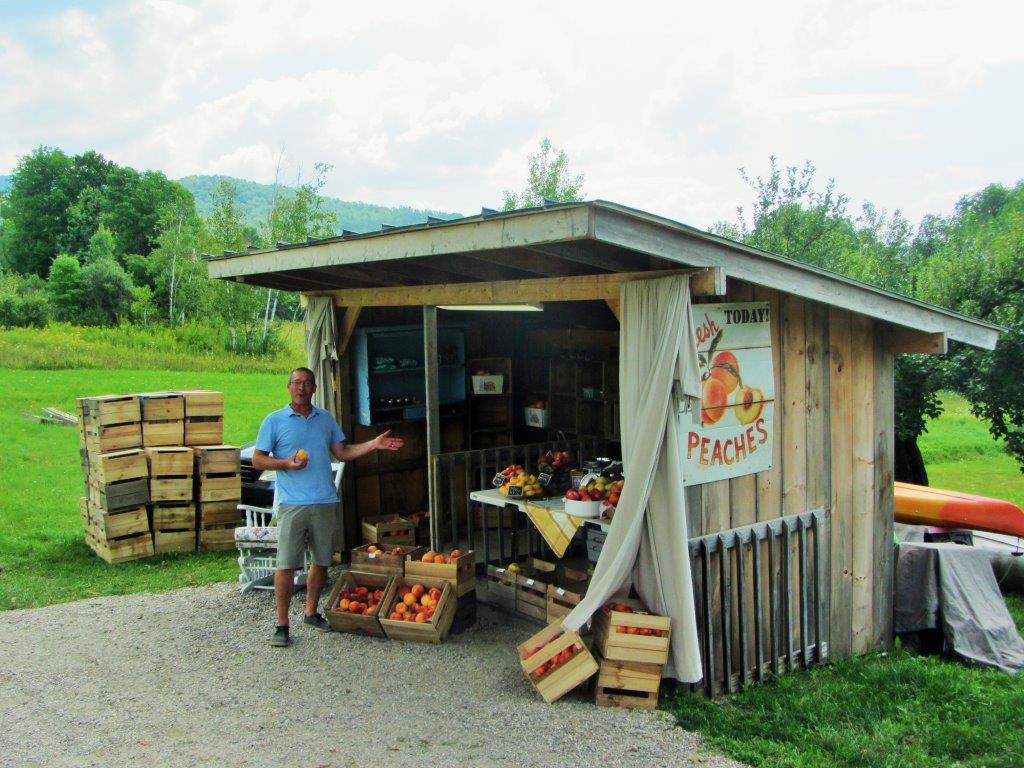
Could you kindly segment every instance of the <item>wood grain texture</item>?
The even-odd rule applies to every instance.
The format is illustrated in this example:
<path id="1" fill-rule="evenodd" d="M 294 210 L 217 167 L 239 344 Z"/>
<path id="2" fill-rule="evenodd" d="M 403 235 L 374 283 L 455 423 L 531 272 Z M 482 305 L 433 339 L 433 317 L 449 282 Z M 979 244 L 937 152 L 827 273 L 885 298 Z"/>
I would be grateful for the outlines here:
<path id="1" fill-rule="evenodd" d="M 844 310 L 832 308 L 829 313 L 829 367 L 830 421 L 829 440 L 831 460 L 831 518 L 830 535 L 831 557 L 831 655 L 840 657 L 850 655 L 852 648 L 851 600 L 852 590 L 852 558 L 853 458 L 852 435 L 854 414 L 852 393 L 853 389 L 852 368 L 852 319 L 850 313 Z"/>
<path id="2" fill-rule="evenodd" d="M 807 510 L 807 416 L 805 400 L 806 394 L 804 300 L 796 296 L 784 295 L 781 302 L 782 358 L 782 431 L 784 456 L 783 460 L 782 487 L 783 515 L 796 514 Z"/>
<path id="3" fill-rule="evenodd" d="M 781 409 L 780 403 L 783 396 L 781 353 L 780 293 L 759 286 L 754 289 L 754 300 L 769 302 L 771 331 L 774 384 L 776 393 L 776 404 L 773 428 L 773 448 L 772 467 L 757 474 L 757 500 L 756 513 L 758 521 L 776 518 L 782 515 L 782 473 L 784 440 Z"/>
<path id="4" fill-rule="evenodd" d="M 893 544 L 894 512 L 894 456 L 894 355 L 884 342 L 885 331 L 876 320 L 876 337 L 874 361 L 874 435 L 875 439 L 873 548 L 872 598 L 873 604 L 872 626 L 873 632 L 873 646 L 877 648 L 890 648 L 893 640 L 893 601 L 895 554 Z"/>
<path id="5" fill-rule="evenodd" d="M 851 609 L 852 613 L 852 651 L 856 654 L 865 653 L 873 643 L 872 622 L 872 606 L 875 506 L 875 408 L 874 341 L 872 321 L 864 316 L 854 315 L 851 324 L 853 420 L 852 424 L 853 490 L 851 524 L 850 531 L 853 540 Z"/>

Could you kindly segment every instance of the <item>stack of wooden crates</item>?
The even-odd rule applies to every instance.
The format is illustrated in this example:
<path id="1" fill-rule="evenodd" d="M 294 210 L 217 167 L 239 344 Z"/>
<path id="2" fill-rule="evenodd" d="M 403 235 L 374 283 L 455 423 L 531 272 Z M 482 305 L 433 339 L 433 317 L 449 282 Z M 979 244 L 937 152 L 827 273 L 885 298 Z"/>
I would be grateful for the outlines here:
<path id="1" fill-rule="evenodd" d="M 233 548 L 233 528 L 239 518 L 237 507 L 241 497 L 238 447 L 223 445 L 223 393 L 204 390 L 176 391 L 80 398 L 77 402 L 81 441 L 81 457 L 86 494 L 80 501 L 87 543 L 101 558 L 114 563 L 162 553 Z M 231 539 L 223 532 L 231 525 Z M 204 536 L 204 527 L 216 532 Z"/>

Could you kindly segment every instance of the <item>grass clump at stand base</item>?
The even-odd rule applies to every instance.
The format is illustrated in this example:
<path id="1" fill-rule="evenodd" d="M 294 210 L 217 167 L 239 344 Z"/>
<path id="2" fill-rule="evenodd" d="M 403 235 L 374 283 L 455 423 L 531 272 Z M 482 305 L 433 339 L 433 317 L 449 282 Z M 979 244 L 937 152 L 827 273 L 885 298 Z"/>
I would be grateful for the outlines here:
<path id="1" fill-rule="evenodd" d="M 39 413 L 43 406 L 74 412 L 76 398 L 81 396 L 208 387 L 225 394 L 225 441 L 236 446 L 254 439 L 263 416 L 288 402 L 287 369 L 279 374 L 262 374 L 121 370 L 0 370 L 0 391 L 5 392 L 4 407 L 0 412 L 0 430 L 11 447 L 0 460 L 0 478 L 4 492 L 0 506 L 0 609 L 34 607 L 95 596 L 162 590 L 237 578 L 236 551 L 166 555 L 111 565 L 98 558 L 85 544 L 78 499 L 84 492 L 79 456 L 79 439 L 76 427 L 41 424 L 26 418 L 25 413 Z"/>
<path id="2" fill-rule="evenodd" d="M 680 692 L 664 701 L 682 728 L 701 732 L 709 744 L 734 758 L 758 766 L 788 767 L 911 768 L 1016 768 L 1024 764 L 1024 678 L 993 670 L 971 667 L 936 657 L 914 656 L 898 647 L 894 652 L 846 659 L 809 671 L 791 673 L 747 689 L 721 701 L 709 701 L 700 695 Z M 1024 601 L 1012 595 L 1008 600 L 1019 629 L 1024 623 Z"/>

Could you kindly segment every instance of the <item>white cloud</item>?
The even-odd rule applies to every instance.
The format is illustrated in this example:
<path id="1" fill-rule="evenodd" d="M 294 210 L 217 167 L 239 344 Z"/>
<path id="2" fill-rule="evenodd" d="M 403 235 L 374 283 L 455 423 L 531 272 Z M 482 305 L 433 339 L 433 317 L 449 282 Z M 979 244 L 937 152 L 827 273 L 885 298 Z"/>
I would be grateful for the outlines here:
<path id="1" fill-rule="evenodd" d="M 1024 74 L 1024 53 L 1015 38 L 1023 20 L 1021 7 L 985 0 L 969 5 L 951 0 L 848 3 L 795 0 L 779 4 L 683 4 L 521 3 L 513 9 L 445 0 L 426 9 L 413 3 L 368 4 L 137 0 L 92 12 L 65 10 L 6 23 L 0 10 L 0 173 L 41 142 L 76 151 L 94 147 L 118 162 L 162 169 L 171 176 L 216 171 L 269 182 L 283 153 L 282 178 L 296 177 L 316 160 L 335 164 L 327 192 L 343 197 L 465 211 L 499 203 L 501 190 L 522 188 L 527 158 L 543 135 L 568 151 L 574 169 L 586 172 L 585 192 L 704 225 L 727 217 L 749 198 L 735 167 L 762 168 L 769 153 L 791 164 L 810 159 L 856 201 L 865 198 L 915 214 L 950 208 L 956 197 L 989 182 L 1024 177 L 1015 129 L 1024 115 L 1005 86 Z"/>

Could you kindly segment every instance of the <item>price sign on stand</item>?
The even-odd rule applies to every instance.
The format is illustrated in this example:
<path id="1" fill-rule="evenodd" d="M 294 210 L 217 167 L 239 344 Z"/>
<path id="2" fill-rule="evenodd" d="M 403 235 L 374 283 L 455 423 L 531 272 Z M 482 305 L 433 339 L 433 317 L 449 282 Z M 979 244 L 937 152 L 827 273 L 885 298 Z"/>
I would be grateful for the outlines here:
<path id="1" fill-rule="evenodd" d="M 505 483 L 507 478 L 500 471 L 492 478 L 492 485 L 497 488 L 502 487 Z"/>
<path id="2" fill-rule="evenodd" d="M 542 487 L 547 487 L 550 483 L 553 477 L 553 473 L 541 472 L 537 477 L 538 481 L 538 485 Z"/>
<path id="3" fill-rule="evenodd" d="M 523 486 L 508 486 L 508 498 L 514 498 L 523 497 L 523 493 L 524 489 Z"/>

